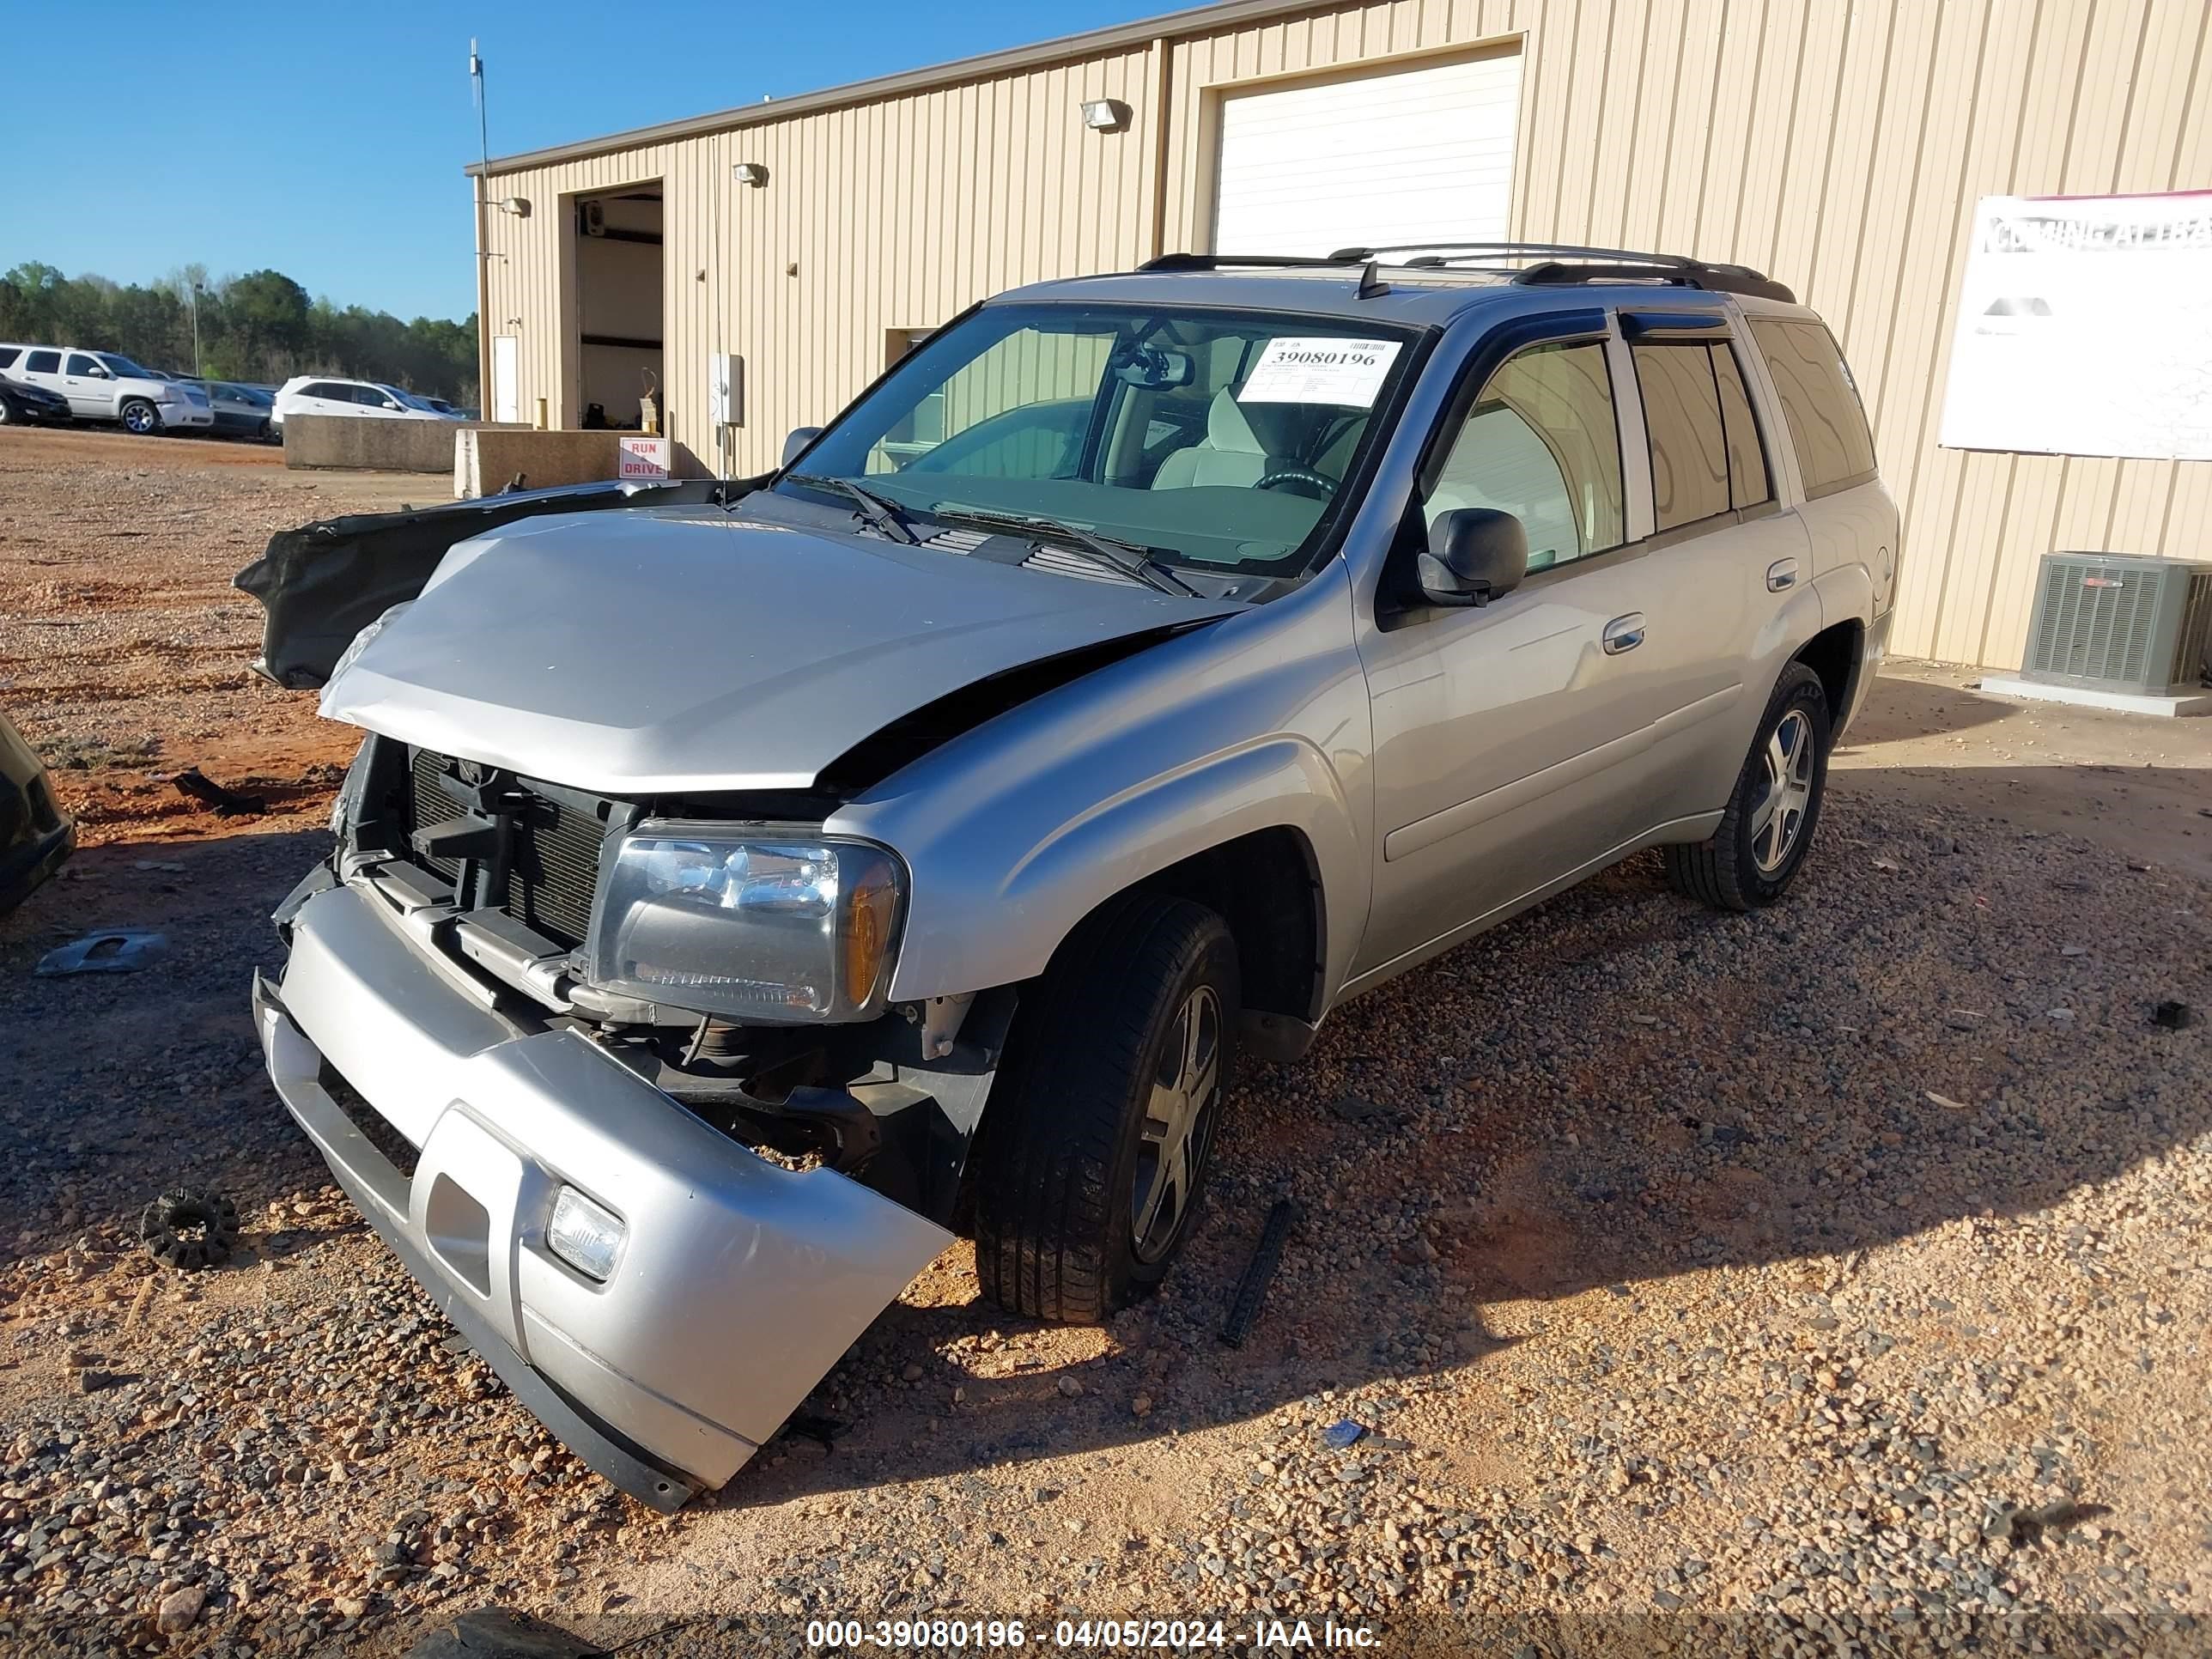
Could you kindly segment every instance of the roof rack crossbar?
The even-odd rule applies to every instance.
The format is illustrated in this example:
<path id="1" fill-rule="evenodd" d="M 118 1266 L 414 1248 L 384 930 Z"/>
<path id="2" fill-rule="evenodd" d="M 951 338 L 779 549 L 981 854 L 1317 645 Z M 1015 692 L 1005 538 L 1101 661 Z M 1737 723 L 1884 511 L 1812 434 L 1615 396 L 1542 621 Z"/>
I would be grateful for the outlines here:
<path id="1" fill-rule="evenodd" d="M 1511 279 L 1516 286 L 1542 286 L 1655 279 L 1682 287 L 1765 298 L 1794 305 L 1797 298 L 1790 288 L 1747 268 L 1734 265 L 1706 265 L 1692 260 L 1681 264 L 1625 262 L 1599 264 L 1547 260 L 1516 273 Z"/>
<path id="2" fill-rule="evenodd" d="M 1378 260 L 1364 256 L 1240 255 L 1190 252 L 1162 254 L 1143 263 L 1138 270 L 1154 272 L 1208 271 L 1231 269 L 1360 269 L 1358 297 L 1365 300 L 1389 293 L 1389 285 L 1378 277 Z"/>
<path id="3" fill-rule="evenodd" d="M 1148 271 L 1189 271 L 1237 268 L 1303 268 L 1352 266 L 1373 264 L 1371 257 L 1367 254 L 1318 256 L 1266 254 L 1252 255 L 1182 252 L 1161 254 L 1144 262 L 1138 270 Z"/>
<path id="4" fill-rule="evenodd" d="M 1187 252 L 1166 253 L 1146 261 L 1138 270 L 1154 272 L 1284 269 L 1360 269 L 1358 295 L 1364 300 L 1389 291 L 1379 273 L 1387 253 L 1407 252 L 1413 256 L 1396 263 L 1412 270 L 1473 266 L 1499 269 L 1498 260 L 1536 260 L 1521 270 L 1503 271 L 1515 285 L 1539 286 L 1613 281 L 1661 281 L 1705 290 L 1740 294 L 1796 303 L 1795 292 L 1757 270 L 1742 264 L 1709 263 L 1681 255 L 1552 243 L 1514 241 L 1445 242 L 1340 248 L 1327 255 L 1236 254 Z"/>
<path id="5" fill-rule="evenodd" d="M 1434 241 L 1340 249 L 1328 257 L 1334 261 L 1374 258 L 1384 253 L 1409 252 L 1460 257 L 1485 254 L 1504 257 L 1565 256 L 1636 261 L 1640 263 L 1689 265 L 1698 263 L 1684 256 L 1567 244 L 1511 240 L 1504 241 Z"/>

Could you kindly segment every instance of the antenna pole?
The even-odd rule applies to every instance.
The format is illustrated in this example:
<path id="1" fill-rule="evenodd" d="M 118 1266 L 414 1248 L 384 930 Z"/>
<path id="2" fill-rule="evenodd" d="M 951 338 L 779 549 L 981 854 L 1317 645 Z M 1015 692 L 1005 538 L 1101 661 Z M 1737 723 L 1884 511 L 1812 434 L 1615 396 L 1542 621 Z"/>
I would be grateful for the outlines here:
<path id="1" fill-rule="evenodd" d="M 489 182 L 488 127 L 483 64 L 476 36 L 471 39 L 468 64 L 473 98 L 479 121 L 480 167 L 477 177 L 475 196 L 476 268 L 477 293 L 478 377 L 477 400 L 480 410 L 493 409 L 490 339 L 487 209 Z"/>

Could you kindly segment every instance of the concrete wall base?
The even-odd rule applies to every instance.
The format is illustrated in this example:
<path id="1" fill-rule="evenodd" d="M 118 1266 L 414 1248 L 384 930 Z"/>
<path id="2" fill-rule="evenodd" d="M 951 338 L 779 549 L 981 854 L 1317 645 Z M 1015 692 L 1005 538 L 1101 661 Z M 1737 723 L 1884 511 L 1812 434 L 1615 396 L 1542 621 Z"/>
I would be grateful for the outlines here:
<path id="1" fill-rule="evenodd" d="M 1980 681 L 1980 690 L 2000 696 L 2160 717 L 2212 716 L 2212 690 L 2165 696 L 2140 695 L 2039 683 L 2012 676 L 1988 675 Z"/>
<path id="2" fill-rule="evenodd" d="M 618 440 L 629 434 L 611 430 L 552 429 L 507 427 L 464 428 L 455 441 L 451 459 L 455 498 L 471 498 L 500 492 L 520 481 L 519 488 L 533 489 L 615 479 L 618 475 Z M 703 478 L 716 476 L 687 447 L 672 445 L 672 476 L 680 478 Z"/>
<path id="3" fill-rule="evenodd" d="M 444 421 L 299 414 L 289 417 L 282 426 L 287 468 L 362 470 L 432 473 L 448 473 L 453 465 L 456 423 Z"/>

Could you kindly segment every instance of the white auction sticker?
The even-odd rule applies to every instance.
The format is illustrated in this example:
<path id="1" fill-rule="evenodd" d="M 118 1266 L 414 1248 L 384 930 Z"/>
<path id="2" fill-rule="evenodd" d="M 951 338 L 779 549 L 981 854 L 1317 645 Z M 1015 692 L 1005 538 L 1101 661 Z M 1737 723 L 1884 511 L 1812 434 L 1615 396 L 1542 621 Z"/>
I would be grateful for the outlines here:
<path id="1" fill-rule="evenodd" d="M 1300 403 L 1364 408 L 1371 407 L 1400 349 L 1401 342 L 1322 337 L 1282 337 L 1271 340 L 1237 397 L 1242 403 Z"/>

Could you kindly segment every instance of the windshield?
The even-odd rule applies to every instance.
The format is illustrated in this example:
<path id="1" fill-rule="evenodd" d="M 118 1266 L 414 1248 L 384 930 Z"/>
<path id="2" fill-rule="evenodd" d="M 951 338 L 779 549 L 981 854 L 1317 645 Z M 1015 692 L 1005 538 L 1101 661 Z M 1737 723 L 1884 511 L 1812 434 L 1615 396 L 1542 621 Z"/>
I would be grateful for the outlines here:
<path id="1" fill-rule="evenodd" d="M 115 353 L 99 352 L 92 354 L 114 374 L 119 377 L 131 377 L 145 379 L 161 378 L 125 356 Z"/>
<path id="2" fill-rule="evenodd" d="M 1375 439 L 1413 352 L 1412 332 L 1345 319 L 1181 307 L 1084 306 L 991 306 L 927 340 L 820 440 L 794 470 L 803 477 L 855 480 L 908 513 L 957 519 L 961 513 L 1053 519 L 1149 551 L 1164 562 L 1285 576 L 1302 571 L 1326 537 L 1335 501 Z M 849 507 L 832 491 L 786 480 L 779 493 Z"/>

